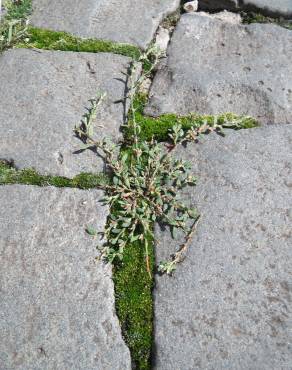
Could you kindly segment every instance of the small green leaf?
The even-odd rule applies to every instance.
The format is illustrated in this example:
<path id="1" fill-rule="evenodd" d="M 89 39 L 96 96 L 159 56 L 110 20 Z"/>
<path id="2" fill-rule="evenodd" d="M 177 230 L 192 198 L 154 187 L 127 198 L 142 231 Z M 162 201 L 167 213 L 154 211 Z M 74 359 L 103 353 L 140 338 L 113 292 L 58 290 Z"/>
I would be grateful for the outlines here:
<path id="1" fill-rule="evenodd" d="M 111 232 L 115 234 L 119 234 L 121 231 L 121 229 L 119 229 L 113 228 L 115 229 L 111 229 Z"/>
<path id="2" fill-rule="evenodd" d="M 85 229 L 88 234 L 92 236 L 97 236 L 98 234 L 96 230 L 91 226 L 87 226 L 86 229 Z"/>
<path id="3" fill-rule="evenodd" d="M 137 241 L 140 237 L 140 235 L 135 235 L 137 236 L 131 236 L 130 241 L 131 243 Z"/>
<path id="4" fill-rule="evenodd" d="M 189 217 L 190 217 L 194 219 L 196 219 L 199 215 L 197 210 L 195 209 L 188 209 L 188 212 L 187 210 Z"/>

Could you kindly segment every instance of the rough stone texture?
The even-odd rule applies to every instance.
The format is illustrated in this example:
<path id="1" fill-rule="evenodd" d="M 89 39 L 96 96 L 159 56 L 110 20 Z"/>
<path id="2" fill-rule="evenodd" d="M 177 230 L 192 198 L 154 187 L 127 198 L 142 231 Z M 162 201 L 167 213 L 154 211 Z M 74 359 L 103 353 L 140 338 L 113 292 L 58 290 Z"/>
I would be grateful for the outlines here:
<path id="1" fill-rule="evenodd" d="M 269 0 L 200 0 L 199 4 L 201 9 L 208 10 L 221 10 L 225 9 L 233 11 L 240 10 L 248 10 L 259 11 L 264 14 L 272 16 L 281 16 L 287 18 L 292 18 L 292 0 L 277 0 L 273 1 Z"/>
<path id="2" fill-rule="evenodd" d="M 241 15 L 239 13 L 235 13 L 224 10 L 225 11 L 223 11 L 216 13 L 212 13 L 200 12 L 200 14 L 218 19 L 222 21 L 231 23 L 236 24 L 240 24 L 242 21 Z"/>
<path id="3" fill-rule="evenodd" d="M 168 45 L 170 41 L 170 30 L 166 28 L 159 26 L 157 32 L 155 41 L 155 45 L 158 47 L 161 52 L 166 53 Z"/>
<path id="4" fill-rule="evenodd" d="M 103 231 L 107 215 L 107 208 L 99 205 L 98 201 L 102 194 L 98 191 L 86 191 L 13 185 L 0 187 L 0 231 L 1 235 L 0 246 L 0 273 L 1 277 L 0 302 L 0 368 L 13 370 L 80 369 L 96 370 L 131 369 L 129 352 L 122 339 L 118 321 L 114 309 L 114 292 L 110 266 L 96 261 L 97 252 L 96 247 L 97 242 L 84 232 L 86 225 L 93 225 L 99 231 Z"/>
<path id="5" fill-rule="evenodd" d="M 184 195 L 192 204 L 197 205 L 202 217 L 185 259 L 172 278 L 164 276 L 157 278 L 155 294 L 155 313 L 156 369 L 170 370 L 221 369 L 290 370 L 292 361 L 292 304 L 291 300 L 292 286 L 291 268 L 292 262 L 292 235 L 291 231 L 292 211 L 292 126 L 269 127 L 230 133 L 224 138 L 214 135 L 202 139 L 201 143 L 189 145 L 178 154 L 191 161 L 194 173 L 199 175 L 198 187 L 187 190 Z M 165 258 L 176 249 L 182 240 L 173 242 L 169 234 L 158 230 L 156 236 L 160 243 L 157 247 L 158 261 Z"/>
<path id="6" fill-rule="evenodd" d="M 31 20 L 32 24 L 36 26 L 57 30 L 66 31 L 79 36 L 89 38 L 107 39 L 118 42 L 124 42 L 137 45 L 140 47 L 145 48 L 151 41 L 161 20 L 170 13 L 175 11 L 179 6 L 180 0 L 144 0 L 140 1 L 134 0 L 62 0 L 33 0 L 33 14 Z"/>
<path id="7" fill-rule="evenodd" d="M 124 105 L 116 101 L 123 99 L 125 92 L 125 76 L 121 72 L 126 72 L 130 59 L 121 56 L 103 53 L 95 54 L 17 49 L 5 52 L 0 58 L 1 81 L 0 88 L 0 158 L 13 159 L 18 168 L 33 167 L 42 173 L 48 173 L 72 177 L 78 173 L 92 171 L 99 171 L 103 169 L 103 161 L 92 152 L 88 150 L 78 154 L 72 154 L 81 148 L 83 144 L 73 133 L 74 126 L 79 123 L 86 110 L 90 106 L 89 99 L 93 98 L 98 92 L 106 92 L 107 96 L 99 109 L 96 124 L 97 139 L 106 136 L 118 140 L 121 136 L 120 127 L 123 122 L 125 111 Z"/>
<path id="8" fill-rule="evenodd" d="M 184 114 L 191 112 L 206 114 L 215 114 L 227 112 L 252 115 L 257 118 L 263 123 L 292 123 L 292 32 L 278 26 L 257 24 L 247 26 L 234 24 L 200 14 L 194 13 L 183 15 L 175 31 L 168 50 L 168 60 L 162 63 L 154 81 L 151 91 L 150 107 L 145 111 L 149 114 L 156 115 L 168 112 L 173 112 Z"/>

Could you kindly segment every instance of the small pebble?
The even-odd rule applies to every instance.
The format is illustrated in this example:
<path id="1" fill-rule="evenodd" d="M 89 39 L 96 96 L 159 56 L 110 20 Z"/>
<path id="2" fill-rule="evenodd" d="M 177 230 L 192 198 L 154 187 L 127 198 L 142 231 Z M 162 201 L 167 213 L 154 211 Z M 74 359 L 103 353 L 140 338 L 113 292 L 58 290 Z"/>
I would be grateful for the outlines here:
<path id="1" fill-rule="evenodd" d="M 194 0 L 196 1 L 191 1 L 184 4 L 184 9 L 187 13 L 196 12 L 198 9 L 198 0 Z"/>

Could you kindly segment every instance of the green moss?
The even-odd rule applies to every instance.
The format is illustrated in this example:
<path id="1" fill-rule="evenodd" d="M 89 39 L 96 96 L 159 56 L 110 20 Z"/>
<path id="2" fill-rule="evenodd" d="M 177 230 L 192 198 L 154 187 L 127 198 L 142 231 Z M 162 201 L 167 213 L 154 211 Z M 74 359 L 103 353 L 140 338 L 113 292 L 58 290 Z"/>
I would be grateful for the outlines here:
<path id="1" fill-rule="evenodd" d="M 274 18 L 265 16 L 259 13 L 254 12 L 250 12 L 246 13 L 247 12 L 242 12 L 241 14 L 243 22 L 243 23 L 247 24 L 258 23 L 271 23 L 276 24 L 285 28 L 292 30 L 292 22 L 283 18 Z"/>
<path id="2" fill-rule="evenodd" d="M 214 123 L 214 116 L 208 115 L 200 115 L 192 114 L 185 116 L 181 116 L 174 114 L 165 114 L 158 117 L 157 118 L 143 115 L 143 111 L 147 103 L 147 96 L 143 94 L 137 94 L 134 101 L 135 117 L 136 121 L 141 127 L 140 139 L 148 141 L 153 138 L 158 141 L 167 141 L 169 130 L 176 124 L 181 124 L 183 129 L 187 130 L 193 127 L 199 127 L 206 122 L 210 124 Z M 250 117 L 242 117 L 231 113 L 227 113 L 217 117 L 219 123 L 224 123 L 226 119 L 231 120 L 241 119 L 240 127 L 229 127 L 232 128 L 252 128 L 259 125 L 257 121 Z M 133 134 L 131 127 L 131 111 L 129 117 L 130 122 L 125 129 L 124 134 L 125 134 L 125 138 L 129 140 Z"/>
<path id="3" fill-rule="evenodd" d="M 28 34 L 28 41 L 17 45 L 18 47 L 31 48 L 50 50 L 70 51 L 79 52 L 92 52 L 90 53 L 107 52 L 127 56 L 137 60 L 141 53 L 138 47 L 127 44 L 116 43 L 104 40 L 88 39 L 77 37 L 65 32 L 60 32 L 49 30 L 32 27 L 28 27 L 27 36 Z"/>
<path id="4" fill-rule="evenodd" d="M 109 181 L 108 177 L 103 174 L 94 174 L 86 173 L 80 174 L 76 176 L 72 179 L 67 178 L 58 176 L 40 175 L 33 169 L 27 169 L 19 170 L 15 169 L 12 165 L 4 161 L 0 161 L 0 185 L 11 184 L 20 184 L 40 186 L 47 186 L 64 187 L 85 189 L 89 189 L 98 187 L 102 184 L 108 183 Z"/>
<path id="5" fill-rule="evenodd" d="M 153 301 L 152 296 L 153 280 L 149 275 L 146 269 L 146 265 L 144 248 L 139 241 L 126 246 L 124 253 L 123 261 L 114 266 L 113 277 L 115 286 L 116 304 L 116 308 L 125 341 L 129 348 L 131 353 L 133 368 L 140 370 L 150 370 L 151 366 L 150 362 L 152 343 L 153 321 Z M 153 239 L 149 235 L 149 249 L 151 270 L 153 271 L 154 265 L 154 254 Z"/>

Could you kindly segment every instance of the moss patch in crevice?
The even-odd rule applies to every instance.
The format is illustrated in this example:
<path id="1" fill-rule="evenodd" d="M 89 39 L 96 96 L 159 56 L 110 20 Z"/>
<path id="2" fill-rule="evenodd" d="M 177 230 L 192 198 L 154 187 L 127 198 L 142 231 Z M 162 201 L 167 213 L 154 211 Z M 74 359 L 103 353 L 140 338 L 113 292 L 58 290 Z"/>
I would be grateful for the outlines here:
<path id="1" fill-rule="evenodd" d="M 109 183 L 109 178 L 105 174 L 101 174 L 83 173 L 78 175 L 71 179 L 64 177 L 58 176 L 42 175 L 38 173 L 33 169 L 28 169 L 18 170 L 11 164 L 5 161 L 0 161 L 0 185 L 15 184 L 32 185 L 44 187 L 43 186 L 65 187 L 72 188 L 87 189 L 98 188 L 102 184 Z"/>
<path id="2" fill-rule="evenodd" d="M 200 127 L 205 122 L 210 123 L 214 122 L 214 116 L 208 115 L 202 115 L 192 114 L 185 116 L 180 116 L 176 114 L 164 114 L 156 118 L 144 115 L 143 111 L 147 103 L 147 95 L 143 94 L 137 94 L 134 101 L 135 117 L 136 121 L 141 128 L 140 136 L 141 140 L 149 141 L 153 138 L 160 142 L 169 140 L 168 139 L 169 130 L 176 124 L 181 124 L 184 130 L 188 130 L 192 127 Z M 259 123 L 253 118 L 247 117 L 243 119 L 240 128 L 245 129 L 259 126 Z M 218 123 L 223 123 L 225 118 L 232 119 L 244 118 L 231 113 L 229 113 L 218 116 Z M 131 128 L 132 126 L 130 122 L 124 129 L 124 136 L 126 140 L 129 140 L 133 133 Z M 128 118 L 131 122 L 131 111 Z"/>
<path id="3" fill-rule="evenodd" d="M 139 370 L 151 370 L 151 352 L 153 336 L 153 300 L 152 296 L 153 280 L 149 275 L 146 269 L 145 256 L 144 248 L 139 241 L 128 244 L 124 252 L 123 261 L 115 263 L 113 271 L 113 279 L 115 287 L 116 310 L 119 318 L 124 339 L 130 351 L 132 360 L 132 368 Z M 148 236 L 149 246 L 150 267 L 153 273 L 154 265 L 154 245 L 152 236 Z"/>
<path id="4" fill-rule="evenodd" d="M 292 21 L 282 18 L 274 18 L 262 15 L 262 14 L 254 12 L 241 12 L 242 22 L 245 24 L 259 23 L 263 24 L 270 23 L 275 24 L 288 29 L 292 30 Z"/>
<path id="5" fill-rule="evenodd" d="M 92 39 L 84 39 L 67 33 L 33 27 L 29 26 L 27 32 L 27 42 L 18 43 L 17 47 L 28 48 L 34 48 L 48 50 L 70 51 L 79 52 L 87 52 L 94 53 L 105 52 L 117 54 L 129 57 L 137 60 L 141 54 L 141 52 L 139 48 L 135 46 L 127 44 L 113 42 L 104 40 Z"/>

